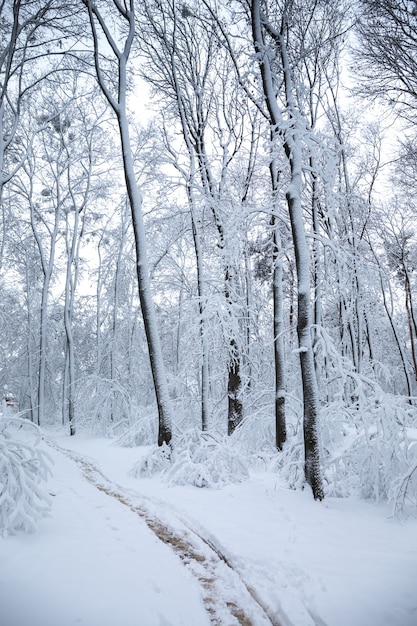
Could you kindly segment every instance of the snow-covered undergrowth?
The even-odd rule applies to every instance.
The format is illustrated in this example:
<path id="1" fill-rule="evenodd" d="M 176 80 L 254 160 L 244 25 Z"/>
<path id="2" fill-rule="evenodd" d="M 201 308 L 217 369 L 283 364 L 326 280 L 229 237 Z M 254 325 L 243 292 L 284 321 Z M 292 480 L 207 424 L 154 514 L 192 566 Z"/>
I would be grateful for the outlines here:
<path id="1" fill-rule="evenodd" d="M 417 461 L 417 438 L 412 427 L 416 422 L 417 416 L 416 407 L 411 405 L 403 398 L 386 393 L 375 383 L 369 384 L 365 394 L 365 388 L 367 381 L 358 378 L 354 391 L 355 400 L 350 407 L 341 409 L 336 403 L 329 404 L 322 413 L 325 473 L 329 495 L 343 496 L 356 493 L 365 499 L 392 501 L 397 509 L 401 499 L 403 508 L 406 503 L 417 505 L 417 481 L 412 470 Z"/>
<path id="2" fill-rule="evenodd" d="M 168 447 L 152 448 L 148 454 L 132 468 L 131 475 L 138 477 L 151 476 L 159 473 L 167 484 L 171 486 L 187 484 L 202 487 L 220 488 L 228 484 L 240 482 L 248 478 L 249 472 L 244 458 L 238 451 L 234 449 L 227 438 L 210 432 L 200 432 L 196 428 L 185 432 L 174 440 L 172 450 Z"/>
<path id="3" fill-rule="evenodd" d="M 123 424 L 119 423 L 119 428 L 121 431 L 117 436 L 115 440 L 115 444 L 124 447 L 133 447 L 151 445 L 157 438 L 157 426 L 158 420 L 156 411 L 151 409 L 147 410 L 141 409 L 136 409 L 136 418 L 132 417 Z M 112 431 L 108 427 L 108 435 L 112 436 Z"/>
<path id="4" fill-rule="evenodd" d="M 142 445 L 148 445 L 155 440 L 157 419 L 154 410 L 149 411 L 138 407 L 129 390 L 116 381 L 92 375 L 86 378 L 81 382 L 76 401 L 77 413 L 77 429 L 96 435 L 112 438 L 119 438 L 119 445 L 128 447 Z"/>
<path id="5" fill-rule="evenodd" d="M 350 360 L 340 354 L 330 336 L 320 328 L 316 345 L 317 363 L 326 363 L 320 376 L 320 417 L 318 427 L 321 444 L 321 457 L 325 492 L 327 496 L 344 497 L 355 495 L 368 500 L 387 500 L 392 502 L 397 516 L 417 512 L 417 406 L 405 397 L 385 392 L 376 378 L 374 369 L 358 374 Z M 202 433 L 195 425 L 198 412 L 195 406 L 189 406 L 189 411 L 177 411 L 172 449 L 153 446 L 149 453 L 133 468 L 132 473 L 137 476 L 161 475 L 164 482 L 173 485 L 191 484 L 200 487 L 220 487 L 247 479 L 249 470 L 274 470 L 282 483 L 293 489 L 301 489 L 305 486 L 304 469 L 303 418 L 302 390 L 288 384 L 292 391 L 286 395 L 287 429 L 287 440 L 282 453 L 275 449 L 275 430 L 270 389 L 266 388 L 246 406 L 246 417 L 231 437 L 224 436 L 225 416 L 222 411 L 212 418 L 210 433 Z M 154 444 L 156 437 L 157 417 L 153 411 L 134 412 L 119 426 L 119 434 L 107 431 L 106 435 L 115 437 L 116 444 L 129 447 Z"/>
<path id="6" fill-rule="evenodd" d="M 321 411 L 320 433 L 322 441 L 324 472 L 328 495 L 345 496 L 355 493 L 364 499 L 392 501 L 397 513 L 417 504 L 417 429 L 417 407 L 405 397 L 385 392 L 372 373 L 369 377 L 364 373 L 358 374 L 350 362 L 338 354 L 327 335 L 321 330 L 321 348 L 327 359 L 327 366 L 334 370 L 328 373 L 327 400 Z"/>
<path id="7" fill-rule="evenodd" d="M 389 500 L 392 504 L 396 515 L 416 514 L 417 509 L 417 406 L 405 397 L 385 392 L 374 377 L 358 374 L 349 360 L 339 355 L 328 335 L 321 329 L 319 349 L 326 358 L 327 377 L 322 377 L 320 420 L 318 426 L 321 443 L 321 454 L 325 492 L 327 496 L 344 497 L 356 495 L 363 499 L 378 501 Z M 289 436 L 282 453 L 272 457 L 270 468 L 277 472 L 291 489 L 301 489 L 304 484 L 304 452 L 301 411 L 294 405 L 289 413 L 291 417 L 287 426 Z"/>
<path id="8" fill-rule="evenodd" d="M 269 407 L 262 406 L 261 408 L 245 416 L 245 418 L 233 434 L 231 438 L 232 444 L 246 460 L 250 467 L 262 470 L 268 469 L 272 460 L 276 458 L 277 454 L 277 450 L 275 444 L 275 437 L 274 418 Z"/>
<path id="9" fill-rule="evenodd" d="M 0 417 L 0 534 L 6 536 L 20 531 L 29 532 L 37 530 L 37 521 L 49 513 L 51 499 L 47 492 L 42 488 L 41 483 L 47 479 L 50 473 L 49 458 L 38 446 L 41 440 L 40 432 L 37 426 L 27 420 L 16 417 Z"/>

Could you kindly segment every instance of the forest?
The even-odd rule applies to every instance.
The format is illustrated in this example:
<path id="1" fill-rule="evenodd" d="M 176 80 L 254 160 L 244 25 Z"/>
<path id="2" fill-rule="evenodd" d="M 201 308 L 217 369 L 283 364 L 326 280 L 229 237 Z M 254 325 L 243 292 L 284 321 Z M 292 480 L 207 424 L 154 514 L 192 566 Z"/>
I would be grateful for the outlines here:
<path id="1" fill-rule="evenodd" d="M 244 480 L 251 467 L 272 467 L 292 490 L 307 486 L 315 500 L 353 495 L 369 500 L 389 500 L 400 517 L 417 504 L 417 405 L 416 214 L 417 2 L 402 0 L 78 0 L 1 0 L 0 5 L 0 387 L 3 398 L 0 450 L 3 469 L 15 463 L 13 419 L 51 430 L 64 426 L 70 436 L 80 432 L 116 439 L 124 447 L 151 446 L 138 473 L 164 472 L 172 483 L 212 487 Z"/>

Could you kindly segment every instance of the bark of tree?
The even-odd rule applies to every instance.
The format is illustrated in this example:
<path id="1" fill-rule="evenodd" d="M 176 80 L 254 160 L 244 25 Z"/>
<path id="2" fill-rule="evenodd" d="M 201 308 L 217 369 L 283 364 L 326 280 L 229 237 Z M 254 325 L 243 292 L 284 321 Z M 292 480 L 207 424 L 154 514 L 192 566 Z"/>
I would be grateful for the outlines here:
<path id="1" fill-rule="evenodd" d="M 278 182 L 279 175 L 276 161 L 272 159 L 270 165 L 270 172 L 272 188 L 273 208 L 274 213 L 271 219 L 271 224 L 273 240 L 273 320 L 274 346 L 275 384 L 275 414 L 276 436 L 276 446 L 278 450 L 282 450 L 287 437 L 286 428 L 286 382 L 285 367 L 286 363 L 285 356 L 283 336 L 284 325 L 283 314 L 283 268 L 280 231 L 279 229 L 278 208 L 279 195 Z M 275 142 L 275 133 L 271 135 L 273 145 Z"/>
<path id="2" fill-rule="evenodd" d="M 409 280 L 408 274 L 405 270 L 404 275 L 405 304 L 407 314 L 409 333 L 411 349 L 412 358 L 414 370 L 414 376 L 417 381 L 417 358 L 415 346 L 414 329 L 413 321 L 412 304 L 410 285 Z"/>
<path id="3" fill-rule="evenodd" d="M 276 96 L 273 74 L 270 62 L 270 48 L 265 45 L 264 37 L 265 19 L 261 13 L 260 0 L 252 0 L 251 9 L 253 42 L 258 58 L 266 107 L 268 111 L 272 132 L 276 132 L 280 135 L 290 171 L 290 180 L 286 193 L 296 260 L 298 304 L 297 321 L 298 349 L 299 353 L 302 379 L 304 416 L 303 422 L 305 463 L 305 477 L 313 492 L 314 498 L 321 500 L 324 496 L 321 475 L 318 430 L 319 402 L 318 389 L 313 358 L 310 289 L 310 276 L 311 260 L 307 243 L 301 204 L 303 162 L 302 151 L 302 130 L 300 122 L 300 115 L 293 97 L 294 88 L 291 69 L 285 38 L 286 18 L 282 17 L 282 29 L 279 33 L 268 25 L 268 31 L 274 42 L 277 54 L 280 58 L 286 103 L 286 110 L 289 120 L 284 121 Z"/>

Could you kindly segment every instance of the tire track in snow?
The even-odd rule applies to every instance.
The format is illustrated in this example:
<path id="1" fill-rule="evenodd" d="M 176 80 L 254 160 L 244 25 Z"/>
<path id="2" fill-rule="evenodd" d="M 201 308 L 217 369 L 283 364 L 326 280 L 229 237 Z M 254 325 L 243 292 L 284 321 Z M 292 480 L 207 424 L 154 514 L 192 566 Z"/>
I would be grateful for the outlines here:
<path id="1" fill-rule="evenodd" d="M 76 463 L 87 481 L 98 490 L 115 499 L 139 516 L 162 542 L 171 547 L 183 563 L 187 566 L 202 588 L 202 598 L 212 624 L 216 626 L 294 626 L 284 613 L 279 618 L 266 607 L 254 589 L 247 584 L 225 554 L 209 539 L 203 536 L 182 520 L 176 519 L 178 527 L 174 528 L 170 523 L 161 519 L 161 510 L 152 511 L 158 507 L 145 497 L 129 491 L 109 480 L 93 462 L 82 455 L 60 446 L 55 441 L 44 438 L 47 444 Z"/>

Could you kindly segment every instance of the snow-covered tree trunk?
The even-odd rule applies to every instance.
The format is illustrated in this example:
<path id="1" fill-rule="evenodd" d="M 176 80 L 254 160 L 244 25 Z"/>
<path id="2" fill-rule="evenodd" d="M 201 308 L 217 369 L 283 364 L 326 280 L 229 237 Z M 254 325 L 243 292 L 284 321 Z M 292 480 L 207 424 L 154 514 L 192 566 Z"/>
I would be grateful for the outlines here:
<path id="1" fill-rule="evenodd" d="M 36 362 L 33 343 L 34 325 L 32 307 L 31 286 L 32 288 L 29 267 L 34 263 L 30 264 L 28 252 L 26 250 L 25 257 L 25 287 L 26 297 L 27 319 L 26 347 L 27 357 L 27 367 L 29 411 L 29 418 L 31 422 L 35 422 L 37 414 L 37 399 L 36 386 L 34 382 L 36 375 L 35 360 Z"/>
<path id="2" fill-rule="evenodd" d="M 302 126 L 302 119 L 294 99 L 294 88 L 290 63 L 284 34 L 286 30 L 286 16 L 282 17 L 282 31 L 275 31 L 265 20 L 261 13 L 260 0 L 252 0 L 251 9 L 253 39 L 261 73 L 264 96 L 271 126 L 271 132 L 279 134 L 282 141 L 290 172 L 290 180 L 286 193 L 296 260 L 298 305 L 297 318 L 298 349 L 299 353 L 302 379 L 304 417 L 303 421 L 305 464 L 305 477 L 313 492 L 314 498 L 321 500 L 324 496 L 321 476 L 318 429 L 319 405 L 319 397 L 314 362 L 312 340 L 312 321 L 310 283 L 311 257 L 307 243 L 302 211 L 303 167 L 302 141 L 304 130 Z M 271 49 L 265 45 L 263 31 L 266 24 L 280 58 L 286 104 L 285 111 L 289 120 L 284 119 L 276 97 L 275 82 L 270 62 Z"/>
<path id="3" fill-rule="evenodd" d="M 144 324 L 159 416 L 158 445 L 169 444 L 172 437 L 172 412 L 161 344 L 151 290 L 149 272 L 146 235 L 142 207 L 143 197 L 136 180 L 129 128 L 127 106 L 127 66 L 136 31 L 135 1 L 131 0 L 123 4 L 115 2 L 113 8 L 115 13 L 106 22 L 105 13 L 101 13 L 97 5 L 91 0 L 82 0 L 87 8 L 93 37 L 95 66 L 98 83 L 103 93 L 116 115 L 121 142 L 125 181 L 130 205 L 136 252 L 136 265 L 139 296 Z M 115 95 L 107 82 L 101 65 L 100 42 L 101 38 L 105 38 L 118 67 L 118 74 Z M 111 33 L 111 25 L 113 18 L 120 21 L 121 30 L 126 32 L 124 43 L 120 48 Z M 97 29 L 101 30 L 99 35 Z"/>
<path id="4" fill-rule="evenodd" d="M 67 417 L 69 426 L 69 432 L 71 436 L 75 435 L 75 400 L 74 396 L 75 392 L 75 352 L 72 325 L 72 307 L 73 301 L 71 293 L 71 277 L 67 273 L 65 291 L 64 326 L 65 326 L 66 346 L 65 371 L 64 380 L 64 390 L 63 415 Z"/>
<path id="5" fill-rule="evenodd" d="M 86 188 L 83 202 L 80 207 L 76 206 L 76 200 L 71 192 L 74 212 L 74 222 L 72 226 L 73 230 L 71 234 L 67 213 L 67 234 L 66 232 L 67 262 L 65 288 L 64 322 L 66 341 L 66 356 L 64 384 L 64 398 L 67 400 L 64 403 L 64 416 L 66 412 L 71 436 L 75 434 L 75 349 L 73 333 L 74 299 L 78 280 L 79 268 L 79 257 L 80 243 L 84 232 L 85 220 L 85 215 L 81 215 L 85 208 L 89 190 L 89 181 Z M 92 172 L 88 171 L 88 179 Z M 81 218 L 82 222 L 81 227 L 79 223 Z"/>
<path id="6" fill-rule="evenodd" d="M 126 218 L 126 212 L 123 212 L 118 239 L 119 243 L 115 267 L 112 310 L 111 341 L 110 352 L 109 356 L 110 360 L 110 379 L 112 384 L 117 381 L 118 364 L 118 360 L 119 351 L 118 347 L 119 341 L 119 313 L 121 282 L 121 273 L 122 257 L 124 250 L 126 234 L 127 230 L 125 222 Z M 112 395 L 109 421 L 114 422 L 117 417 L 115 414 L 116 405 L 114 397 Z"/>
<path id="7" fill-rule="evenodd" d="M 273 204 L 273 215 L 271 221 L 273 244 L 273 322 L 274 344 L 275 386 L 275 416 L 276 438 L 276 448 L 281 451 L 286 440 L 286 365 L 283 336 L 284 332 L 283 309 L 283 270 L 281 237 L 279 228 L 278 209 L 279 198 L 278 195 L 278 181 L 279 175 L 276 160 L 272 159 L 270 166 L 270 173 L 272 186 Z M 276 135 L 272 133 L 272 138 Z"/>
<path id="8" fill-rule="evenodd" d="M 158 331 L 150 284 L 146 240 L 142 209 L 142 195 L 136 182 L 126 113 L 124 108 L 118 118 L 121 139 L 125 177 L 128 195 L 131 207 L 136 253 L 136 264 L 140 301 L 148 347 L 159 417 L 158 445 L 169 444 L 172 436 L 171 405 L 165 371 L 162 348 Z"/>
<path id="9" fill-rule="evenodd" d="M 404 280 L 405 302 L 405 306 L 407 314 L 412 358 L 413 362 L 414 372 L 415 379 L 417 380 L 417 357 L 415 343 L 416 327 L 413 307 L 411 287 L 410 286 L 410 279 L 408 269 L 404 262 Z"/>
<path id="10" fill-rule="evenodd" d="M 35 210 L 31 199 L 31 225 L 40 254 L 43 273 L 43 279 L 40 310 L 39 335 L 39 361 L 37 423 L 39 425 L 43 424 L 45 409 L 45 394 L 46 356 L 48 336 L 47 330 L 49 297 L 50 284 L 55 263 L 55 258 L 56 242 L 60 220 L 60 204 L 58 200 L 55 210 L 55 216 L 53 228 L 50 233 L 49 250 L 49 255 L 44 249 L 41 237 L 37 231 L 34 216 Z"/>
<path id="11" fill-rule="evenodd" d="M 205 328 L 205 282 L 203 264 L 203 257 L 201 239 L 197 219 L 194 208 L 194 201 L 191 183 L 188 188 L 194 247 L 196 261 L 197 279 L 197 286 L 199 302 L 200 324 L 201 349 L 202 353 L 201 372 L 201 420 L 202 432 L 208 429 L 210 412 L 209 407 L 209 356 Z M 189 177 L 194 178 L 194 166 Z"/>
<path id="12" fill-rule="evenodd" d="M 2 268 L 6 238 L 6 223 L 7 223 L 4 203 L 3 202 L 3 196 L 4 182 L 3 178 L 4 162 L 5 151 L 6 143 L 4 139 L 4 132 L 3 128 L 4 124 L 4 105 L 2 101 L 0 103 L 0 204 L 1 214 L 0 218 L 1 220 L 0 263 L 0 268 Z"/>
<path id="13" fill-rule="evenodd" d="M 291 181 L 286 193 L 289 211 L 296 258 L 298 303 L 297 320 L 298 347 L 301 367 L 303 390 L 304 418 L 303 422 L 305 461 L 305 471 L 306 481 L 311 485 L 315 499 L 323 499 L 321 478 L 318 431 L 319 397 L 313 355 L 311 313 L 310 278 L 311 259 L 307 243 L 302 214 L 301 200 L 302 182 L 302 164 L 301 149 L 296 140 L 291 149 Z"/>

